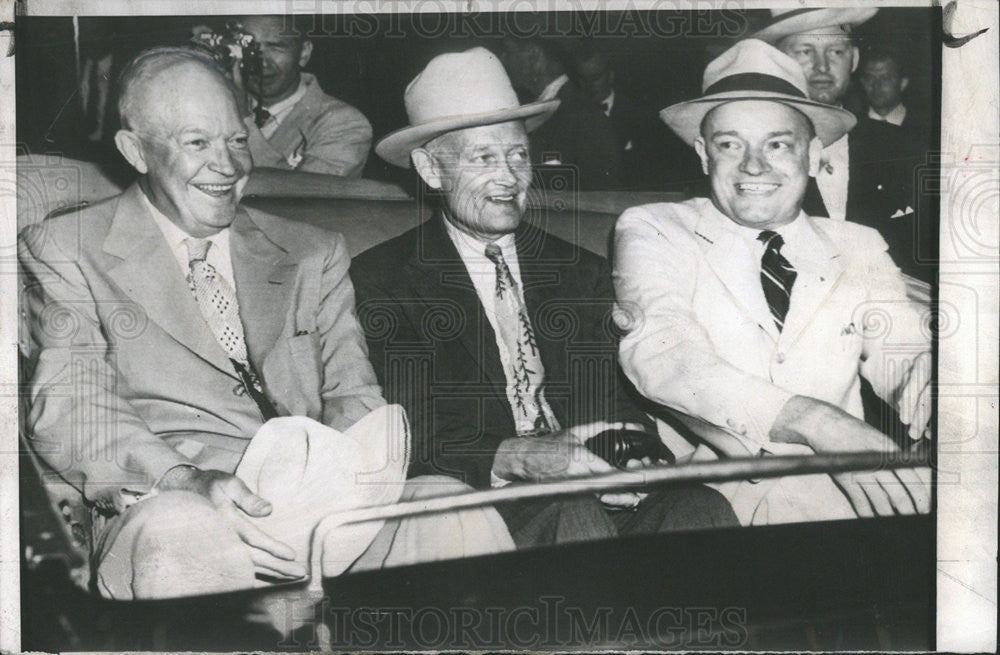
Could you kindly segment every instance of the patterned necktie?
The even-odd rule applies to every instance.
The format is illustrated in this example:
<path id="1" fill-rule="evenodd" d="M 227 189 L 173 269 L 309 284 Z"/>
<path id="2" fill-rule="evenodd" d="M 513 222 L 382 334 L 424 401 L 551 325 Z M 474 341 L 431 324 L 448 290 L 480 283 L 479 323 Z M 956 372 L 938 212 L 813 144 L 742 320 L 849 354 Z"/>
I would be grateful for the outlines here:
<path id="1" fill-rule="evenodd" d="M 775 232 L 766 229 L 758 235 L 758 239 L 765 244 L 765 250 L 761 262 L 761 281 L 765 297 L 779 332 L 783 329 L 783 324 L 789 308 L 791 290 L 797 275 L 795 270 L 785 257 L 780 254 L 780 250 L 783 245 L 783 238 Z"/>
<path id="2" fill-rule="evenodd" d="M 519 435 L 543 434 L 559 430 L 559 424 L 544 396 L 544 371 L 533 330 L 516 281 L 503 257 L 500 247 L 492 243 L 486 246 L 485 255 L 494 263 L 496 276 L 495 307 L 496 320 L 501 339 L 507 351 L 510 369 L 508 373 L 507 396 L 513 410 L 516 427 Z"/>
<path id="3" fill-rule="evenodd" d="M 188 251 L 189 267 L 188 284 L 211 331 L 231 360 L 246 390 L 257 405 L 266 421 L 278 415 L 277 411 L 264 394 L 260 381 L 249 362 L 244 332 L 240 317 L 235 291 L 207 260 L 207 255 L 212 243 L 209 239 L 188 238 L 184 241 Z"/>

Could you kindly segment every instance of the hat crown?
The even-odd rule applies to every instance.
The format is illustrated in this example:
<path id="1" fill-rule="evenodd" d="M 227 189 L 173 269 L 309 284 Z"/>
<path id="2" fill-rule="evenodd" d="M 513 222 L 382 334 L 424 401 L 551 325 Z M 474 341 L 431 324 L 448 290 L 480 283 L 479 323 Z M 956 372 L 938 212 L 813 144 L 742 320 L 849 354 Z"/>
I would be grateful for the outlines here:
<path id="1" fill-rule="evenodd" d="M 494 54 L 481 46 L 463 52 L 442 54 L 431 60 L 423 71 L 412 80 L 404 92 L 404 104 L 410 124 L 415 126 L 453 117 L 481 114 L 520 107 L 520 103 L 502 64 Z"/>
<path id="2" fill-rule="evenodd" d="M 737 43 L 707 65 L 703 76 L 702 93 L 725 79 L 743 75 L 766 76 L 783 80 L 796 88 L 804 98 L 808 96 L 808 88 L 806 79 L 801 67 L 795 60 L 765 42 L 755 39 L 746 39 Z"/>

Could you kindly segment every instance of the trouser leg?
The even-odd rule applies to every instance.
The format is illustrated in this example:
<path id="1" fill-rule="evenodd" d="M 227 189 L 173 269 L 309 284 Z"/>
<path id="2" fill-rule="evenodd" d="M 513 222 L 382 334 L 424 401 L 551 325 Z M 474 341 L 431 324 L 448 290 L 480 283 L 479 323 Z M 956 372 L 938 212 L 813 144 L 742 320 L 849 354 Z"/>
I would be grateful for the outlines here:
<path id="1" fill-rule="evenodd" d="M 95 542 L 94 556 L 96 585 L 103 596 L 114 599 L 157 599 L 225 592 L 252 587 L 254 580 L 254 567 L 249 550 L 236 533 L 222 518 L 207 499 L 195 493 L 183 491 L 167 491 L 137 503 L 109 521 Z"/>
<path id="2" fill-rule="evenodd" d="M 662 488 L 653 492 L 643 500 L 635 511 L 623 511 L 613 512 L 615 524 L 622 535 L 648 534 L 697 529 L 737 526 L 739 522 L 730 504 L 723 495 L 714 489 L 700 485 L 671 488 Z"/>
<path id="3" fill-rule="evenodd" d="M 498 509 L 519 549 L 556 544 L 595 540 L 618 536 L 617 529 L 598 499 L 589 495 L 564 498 L 545 498 L 498 505 Z"/>

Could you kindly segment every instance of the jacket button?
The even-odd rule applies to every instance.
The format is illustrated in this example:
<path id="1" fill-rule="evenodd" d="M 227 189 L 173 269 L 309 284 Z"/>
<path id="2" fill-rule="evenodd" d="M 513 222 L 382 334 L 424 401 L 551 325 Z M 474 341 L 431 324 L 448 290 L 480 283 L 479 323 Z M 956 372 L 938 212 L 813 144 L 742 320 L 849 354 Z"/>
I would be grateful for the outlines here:
<path id="1" fill-rule="evenodd" d="M 726 420 L 727 425 L 731 428 L 736 428 L 736 421 L 731 418 Z"/>
<path id="2" fill-rule="evenodd" d="M 780 352 L 776 354 L 776 360 L 778 364 L 780 364 L 784 363 L 786 359 L 786 355 L 784 353 Z"/>
<path id="3" fill-rule="evenodd" d="M 235 385 L 232 391 L 235 396 L 242 396 L 246 395 L 246 390 L 242 383 Z"/>

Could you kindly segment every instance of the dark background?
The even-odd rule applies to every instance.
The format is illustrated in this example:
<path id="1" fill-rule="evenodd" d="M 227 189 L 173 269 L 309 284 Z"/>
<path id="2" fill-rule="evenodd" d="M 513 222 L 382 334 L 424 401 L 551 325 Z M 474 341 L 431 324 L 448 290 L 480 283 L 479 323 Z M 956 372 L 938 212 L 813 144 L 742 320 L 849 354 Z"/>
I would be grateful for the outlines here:
<path id="1" fill-rule="evenodd" d="M 504 35 L 534 35 L 566 42 L 593 37 L 611 56 L 619 89 L 655 110 L 699 94 L 703 66 L 738 39 L 761 27 L 770 18 L 767 10 L 722 10 L 714 11 L 667 11 L 445 14 L 331 15 L 298 15 L 288 27 L 305 33 L 314 43 L 314 53 L 306 70 L 315 74 L 326 92 L 357 106 L 372 122 L 375 140 L 406 124 L 402 95 L 406 85 L 435 54 L 481 45 L 497 50 Z M 104 141 L 96 146 L 86 141 L 78 93 L 77 60 L 73 18 L 19 17 L 17 24 L 17 139 L 22 152 L 51 153 L 106 163 L 121 176 L 129 175 L 110 140 L 118 126 L 114 108 L 116 74 L 130 57 L 148 46 L 186 43 L 193 25 L 221 26 L 226 18 L 205 16 L 162 16 L 154 17 L 79 17 L 79 52 L 115 53 Z M 940 95 L 940 13 L 937 9 L 885 8 L 855 31 L 862 53 L 868 43 L 896 43 L 910 67 L 911 82 L 904 101 L 910 106 L 927 109 L 932 117 L 937 115 Z M 397 181 L 401 172 L 371 156 L 364 177 Z M 856 82 L 847 107 L 862 112 L 866 105 Z"/>

